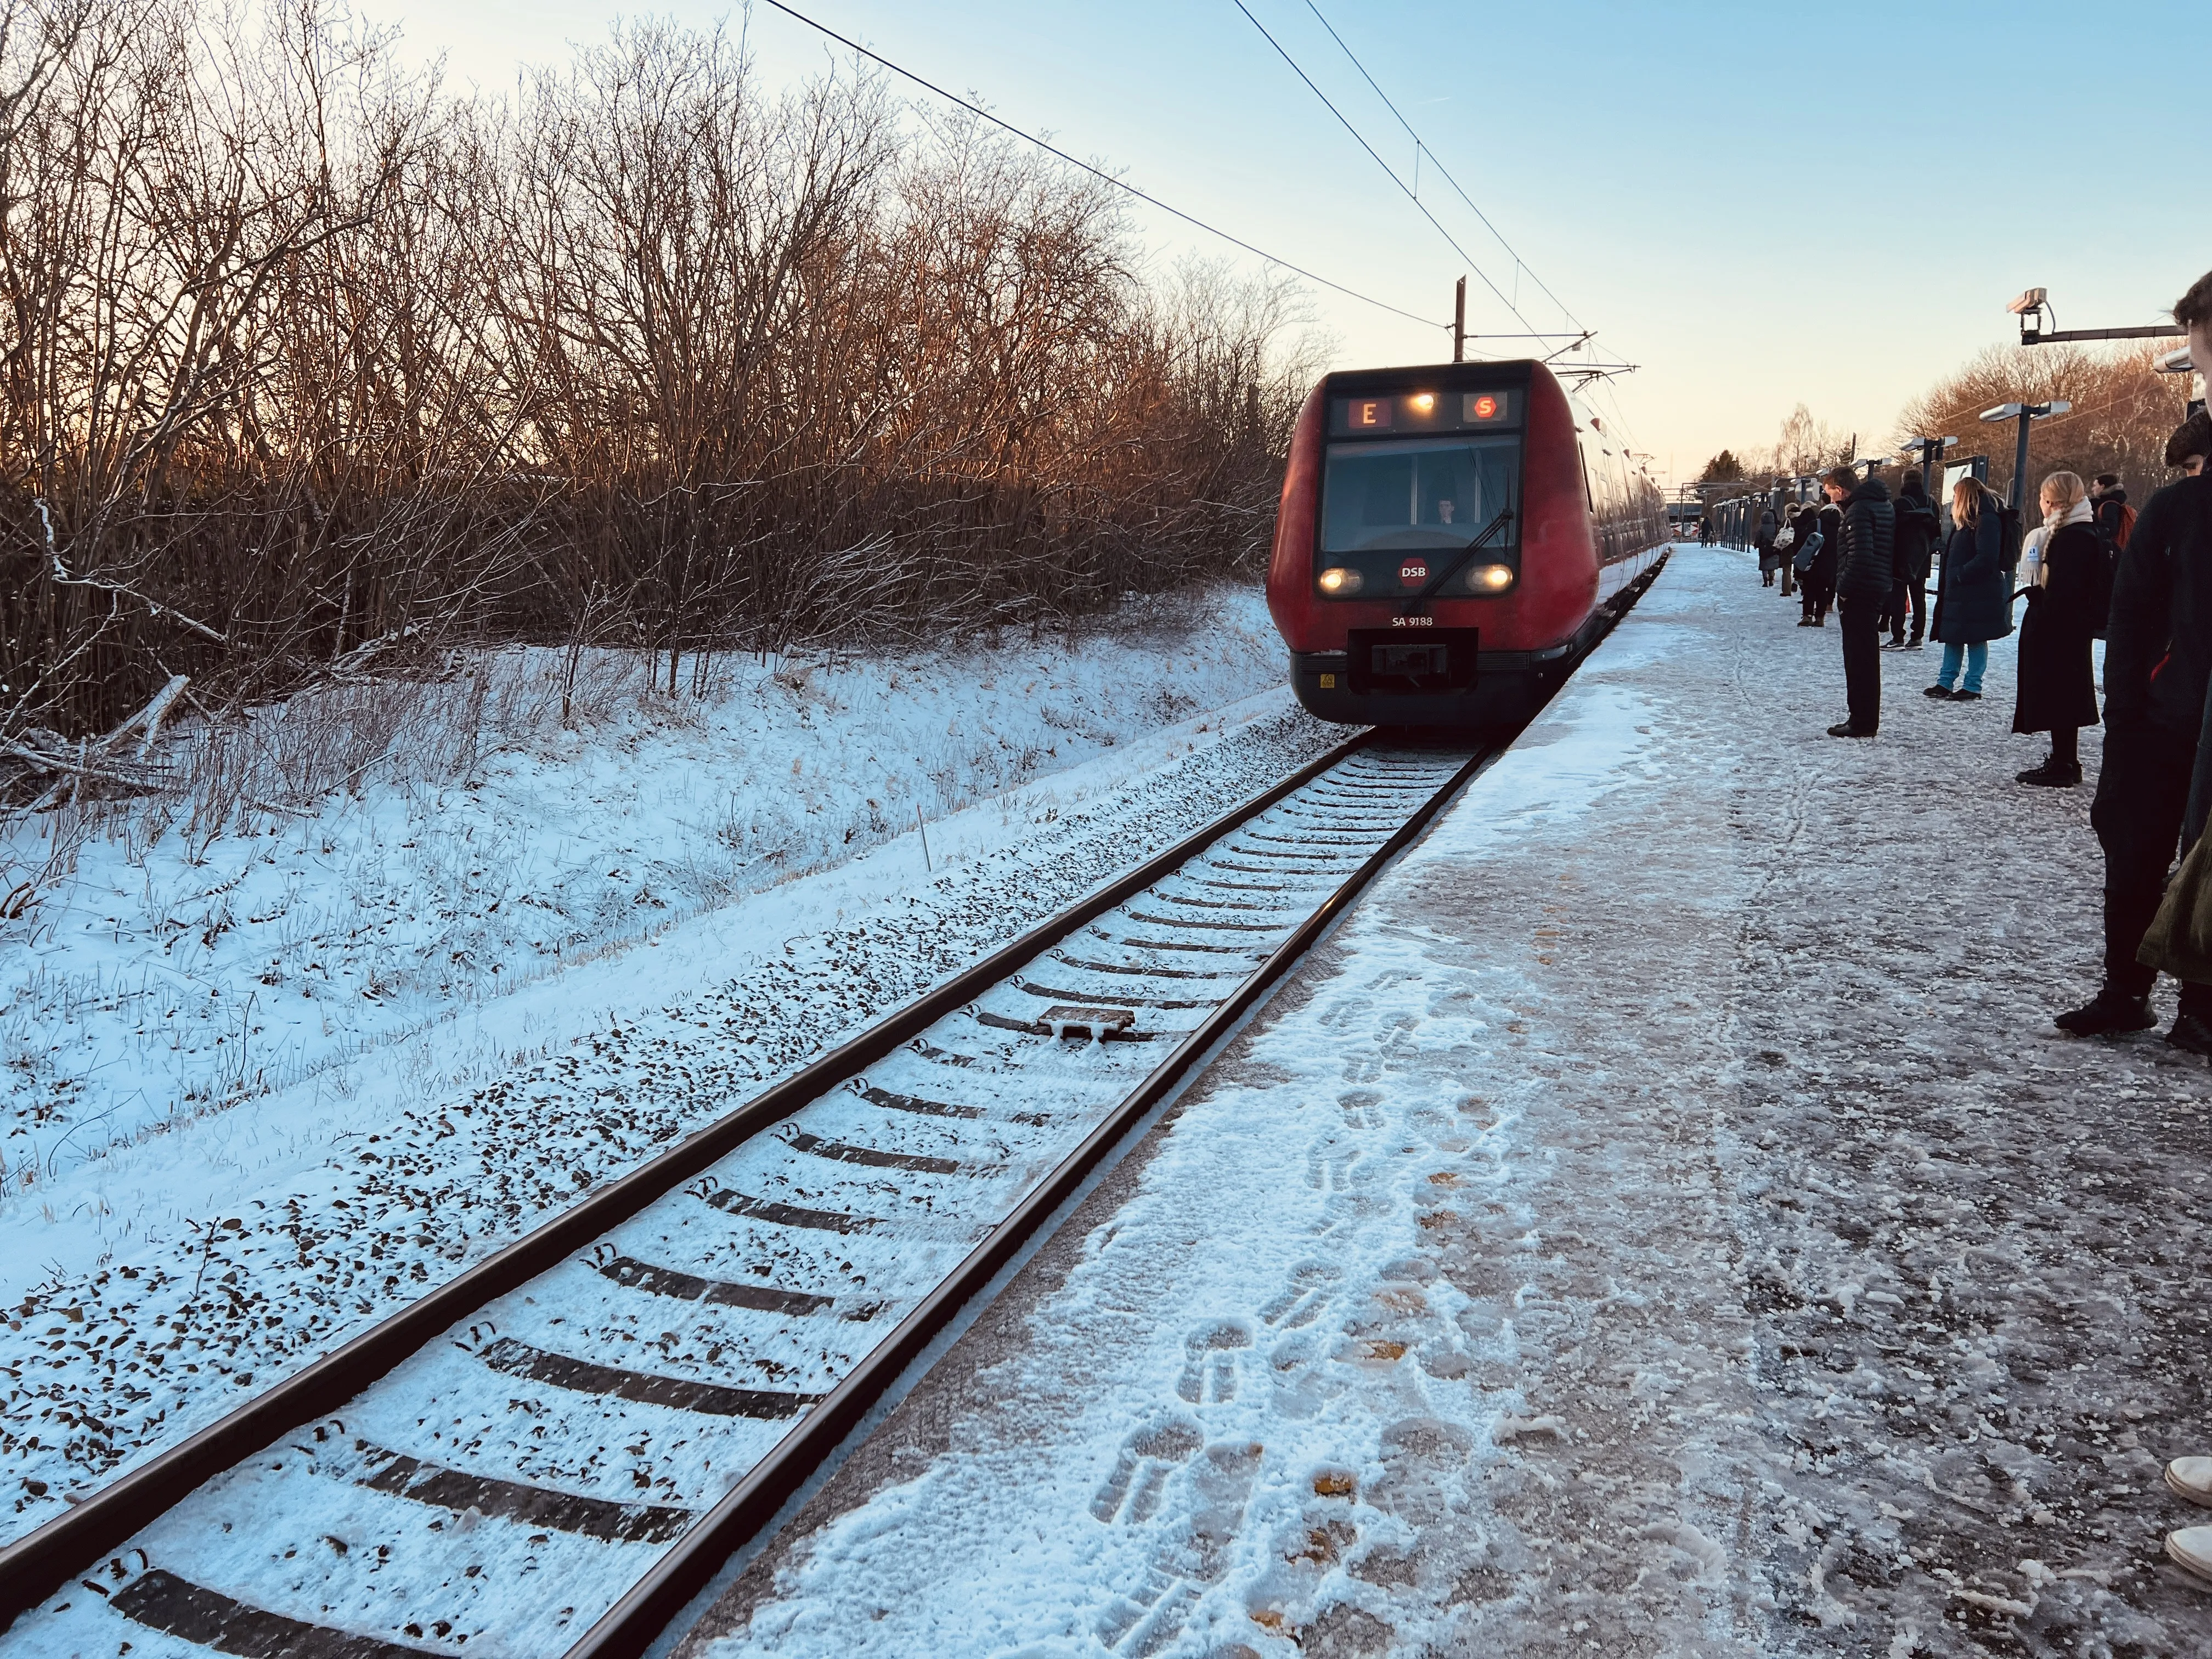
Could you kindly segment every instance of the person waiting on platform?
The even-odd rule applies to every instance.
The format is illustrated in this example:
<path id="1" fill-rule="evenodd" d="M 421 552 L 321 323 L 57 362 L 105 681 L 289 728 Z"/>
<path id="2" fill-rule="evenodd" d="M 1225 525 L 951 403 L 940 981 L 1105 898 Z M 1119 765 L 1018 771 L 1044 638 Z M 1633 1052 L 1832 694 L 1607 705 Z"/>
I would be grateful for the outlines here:
<path id="1" fill-rule="evenodd" d="M 1954 486 L 1952 509 L 1954 528 L 1944 549 L 1931 631 L 1944 648 L 1937 681 L 1924 695 L 1940 701 L 1979 701 L 1990 641 L 2008 631 L 2008 581 L 2003 561 L 2003 533 L 1999 501 L 1978 480 L 1966 477 Z"/>
<path id="2" fill-rule="evenodd" d="M 2128 502 L 2127 494 L 2118 474 L 2100 473 L 2091 488 L 2090 497 L 2096 528 L 2109 557 L 2115 558 L 2129 539 L 2136 514 Z"/>
<path id="3" fill-rule="evenodd" d="M 1781 596 L 1786 599 L 1795 594 L 1797 585 L 1795 565 L 1799 538 L 1809 532 L 1809 526 L 1801 523 L 1802 504 L 1792 502 L 1785 505 L 1775 543 L 1779 570 Z"/>
<path id="4" fill-rule="evenodd" d="M 1847 463 L 1832 469 L 1823 480 L 1829 500 L 1841 508 L 1841 542 L 1834 580 L 1847 694 L 1848 719 L 1827 729 L 1829 736 L 1841 738 L 1872 738 L 1878 732 L 1881 707 L 1881 623 L 1892 594 L 1894 575 L 1894 507 L 1887 485 L 1872 471 L 1861 482 L 1853 466 Z"/>
<path id="5" fill-rule="evenodd" d="M 1840 550 L 1842 513 L 1838 507 L 1830 502 L 1802 514 L 1799 522 L 1800 538 L 1820 537 L 1820 548 L 1808 568 L 1799 572 L 1802 612 L 1799 626 L 1824 627 L 1834 599 L 1837 563 Z"/>
<path id="6" fill-rule="evenodd" d="M 2165 459 L 2168 465 L 2181 467 L 2192 490 L 2203 491 L 2208 467 L 2212 467 L 2212 418 L 2201 408 L 2170 439 Z M 2212 365 L 2212 271 L 2195 283 L 2175 309 L 2176 319 L 2188 330 L 2192 360 L 2201 368 Z M 2169 1532 L 2164 1544 L 2168 1559 L 2203 1584 L 2212 1586 L 2212 1525 L 2195 1525 Z M 2201 1507 L 2212 1509 L 2212 1457 L 2195 1456 L 2175 1459 L 2166 1470 L 2166 1483 L 2172 1492 Z M 2201 725 L 2196 769 L 2201 771 L 2206 764 L 2206 732 Z M 2175 1035 L 2187 1036 L 2178 1017 Z M 2138 545 L 2136 534 L 2130 535 L 2130 546 Z M 2202 818 L 2203 813 L 2193 810 L 2189 816 Z"/>
<path id="7" fill-rule="evenodd" d="M 2201 409 L 2170 438 L 2165 457 L 2167 465 L 2182 469 L 2185 484 L 2202 501 L 2208 466 L 2212 465 L 2212 419 Z M 2188 330 L 2192 359 L 2200 367 L 2212 364 L 2212 272 L 2191 287 L 2175 308 L 2176 319 Z M 2202 1584 L 2212 1586 L 2212 1524 L 2180 1528 L 2168 1534 L 2164 1543 L 2168 1559 Z M 2201 1507 L 2212 1509 L 2212 1456 L 2179 1457 L 2168 1464 L 2164 1477 L 2170 1492 Z M 2194 771 L 2201 779 L 2208 765 L 2207 749 L 2212 745 L 2212 728 L 2201 721 Z M 2208 803 L 2201 798 L 2189 802 L 2187 815 L 2201 830 Z M 2168 1040 L 2184 1039 L 2178 1046 L 2198 1048 L 2179 1016 Z M 2148 502 L 2129 538 L 2130 549 L 2141 547 L 2141 518 L 2149 514 Z M 2112 925 L 2109 849 L 2106 926 L 2109 955 Z M 2200 522 L 2199 539 L 2209 533 Z M 2100 775 L 2100 796 L 2104 793 L 2104 778 Z M 2142 1029 L 2146 1021 L 2127 1029 Z"/>
<path id="8" fill-rule="evenodd" d="M 2046 532 L 2033 578 L 2023 590 L 2027 608 L 2020 625 L 2015 708 L 2012 729 L 2017 733 L 2050 732 L 2051 755 L 2039 766 L 2015 775 L 2024 785 L 2073 787 L 2082 781 L 2077 744 L 2079 728 L 2098 723 L 2092 644 L 2107 595 L 2103 574 L 2103 549 L 2094 524 L 2093 504 L 2079 476 L 2063 470 L 2044 478 L 2039 498 Z"/>
<path id="9" fill-rule="evenodd" d="M 2212 414 L 2201 408 L 2170 436 L 2166 452 L 2166 463 L 2191 477 L 2198 476 L 2212 460 Z"/>
<path id="10" fill-rule="evenodd" d="M 1890 606 L 1891 649 L 1920 649 L 1926 629 L 1927 605 L 1926 584 L 1930 573 L 1932 550 L 1940 533 L 1940 522 L 1919 470 L 1909 469 L 1903 475 L 1895 506 L 1897 577 Z M 1905 635 L 1908 611 L 1911 623 L 1911 638 Z"/>
<path id="11" fill-rule="evenodd" d="M 1776 513 L 1770 505 L 1762 506 L 1754 534 L 1754 543 L 1763 586 L 1771 586 L 1774 583 L 1776 569 L 1781 560 L 1775 550 L 1779 526 Z"/>
<path id="12" fill-rule="evenodd" d="M 2104 853 L 2104 984 L 2089 1003 L 2055 1017 L 2057 1027 L 2076 1036 L 2110 1036 L 2148 1029 L 2157 1023 L 2148 999 L 2160 970 L 2138 960 L 2138 951 L 2158 911 L 2180 841 L 2203 725 L 2208 683 L 2212 683 L 2212 479 L 2199 463 L 2199 471 L 2154 493 L 2142 509 L 2116 573 L 2105 658 L 2106 742 L 2091 822 Z M 2212 985 L 2185 982 L 2169 1043 L 2193 1052 L 2212 1055 Z M 2206 318 L 2212 319 L 2212 276 L 2201 283 Z M 2175 438 L 2186 452 L 2187 426 Z"/>

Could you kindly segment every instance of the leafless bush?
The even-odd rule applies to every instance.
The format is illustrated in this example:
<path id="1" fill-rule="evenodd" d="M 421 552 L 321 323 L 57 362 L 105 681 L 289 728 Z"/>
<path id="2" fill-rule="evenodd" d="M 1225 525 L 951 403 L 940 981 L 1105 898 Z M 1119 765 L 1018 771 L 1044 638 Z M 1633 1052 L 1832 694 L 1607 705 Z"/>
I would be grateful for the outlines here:
<path id="1" fill-rule="evenodd" d="M 928 127 L 867 80 L 838 73 L 779 97 L 764 90 L 729 36 L 635 23 L 501 101 L 459 97 L 394 67 L 383 38 L 325 0 L 211 11 L 217 0 L 0 0 L 0 739 L 102 735 L 178 674 L 218 725 L 307 685 L 378 684 L 307 704 L 298 727 L 235 738 L 287 799 L 389 746 L 378 720 L 396 684 L 436 685 L 451 648 L 511 641 L 568 645 L 567 702 L 588 649 L 644 652 L 656 687 L 702 690 L 718 653 L 943 639 L 1002 622 L 1050 623 L 1257 562 L 1305 369 L 1274 349 L 1296 317 L 1287 293 L 1195 266 L 1148 283 L 1109 191 L 965 123 Z M 0 769 L 0 798 L 21 803 L 46 784 Z M 210 738 L 201 765 L 221 773 L 231 752 Z"/>

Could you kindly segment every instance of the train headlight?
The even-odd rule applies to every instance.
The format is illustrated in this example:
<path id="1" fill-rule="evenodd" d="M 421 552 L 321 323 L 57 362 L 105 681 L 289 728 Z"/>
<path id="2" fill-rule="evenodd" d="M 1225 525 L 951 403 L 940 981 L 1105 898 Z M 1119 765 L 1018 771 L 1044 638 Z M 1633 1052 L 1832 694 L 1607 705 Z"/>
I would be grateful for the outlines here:
<path id="1" fill-rule="evenodd" d="M 1361 573 L 1353 569 L 1338 567 L 1322 570 L 1318 578 L 1318 585 L 1323 592 L 1334 596 L 1346 596 L 1358 592 L 1364 583 Z"/>
<path id="2" fill-rule="evenodd" d="M 1512 586 L 1516 579 L 1514 570 L 1509 566 L 1499 563 L 1475 565 L 1468 573 L 1466 582 L 1470 591 L 1480 593 L 1501 593 Z"/>

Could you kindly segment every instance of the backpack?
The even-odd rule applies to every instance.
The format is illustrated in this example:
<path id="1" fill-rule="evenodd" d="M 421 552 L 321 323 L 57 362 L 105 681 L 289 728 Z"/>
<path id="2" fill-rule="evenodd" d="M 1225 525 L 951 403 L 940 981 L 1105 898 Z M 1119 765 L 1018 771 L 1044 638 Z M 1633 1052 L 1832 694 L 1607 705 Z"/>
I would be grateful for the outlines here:
<path id="1" fill-rule="evenodd" d="M 1802 578 L 1808 574 L 1824 544 L 1825 538 L 1820 532 L 1814 530 L 1798 544 L 1792 561 L 1793 569 Z"/>
<path id="2" fill-rule="evenodd" d="M 2024 543 L 2023 517 L 2020 509 L 2008 506 L 1998 505 L 2001 529 L 2001 562 L 2008 573 L 2016 571 L 2021 556 Z"/>
<path id="3" fill-rule="evenodd" d="M 2099 508 L 2093 520 L 2101 554 L 2097 565 L 2098 587 L 2089 599 L 2096 621 L 2093 630 L 2094 637 L 2105 639 L 2120 556 L 2131 533 L 2136 517 L 2134 508 L 2120 501 L 2118 514 L 2109 516 Z"/>

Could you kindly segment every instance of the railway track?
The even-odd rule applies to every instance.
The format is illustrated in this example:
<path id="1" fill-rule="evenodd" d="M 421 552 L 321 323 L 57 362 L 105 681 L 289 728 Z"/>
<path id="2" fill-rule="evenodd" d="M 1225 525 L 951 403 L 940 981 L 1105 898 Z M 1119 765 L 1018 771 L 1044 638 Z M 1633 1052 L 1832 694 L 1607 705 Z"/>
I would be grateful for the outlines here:
<path id="1" fill-rule="evenodd" d="M 1492 751 L 1392 749 L 1358 738 L 512 1245 L 0 1553 L 0 1645 L 13 1652 L 381 1659 L 473 1653 L 603 1658 L 641 1654 L 733 1551 L 763 1528 L 928 1345 Z"/>

